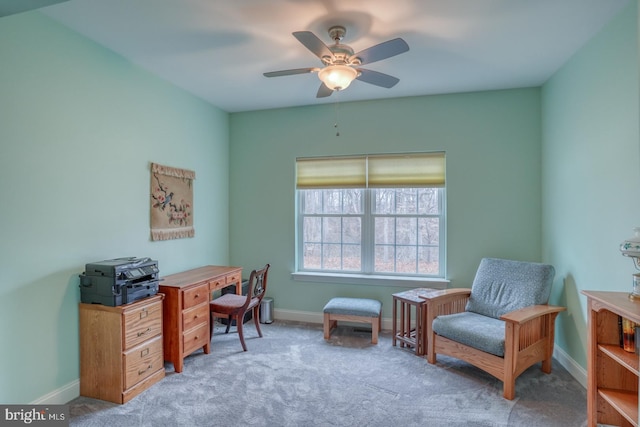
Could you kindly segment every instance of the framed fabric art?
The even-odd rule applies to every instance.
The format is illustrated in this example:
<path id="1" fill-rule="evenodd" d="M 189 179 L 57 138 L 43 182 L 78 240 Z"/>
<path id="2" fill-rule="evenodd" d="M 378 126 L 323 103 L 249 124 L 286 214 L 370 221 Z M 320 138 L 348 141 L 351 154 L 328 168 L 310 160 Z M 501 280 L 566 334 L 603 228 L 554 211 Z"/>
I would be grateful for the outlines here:
<path id="1" fill-rule="evenodd" d="M 182 169 L 151 163 L 151 186 L 150 190 L 151 213 L 150 224 L 152 241 L 194 237 L 193 216 L 193 181 L 195 177 L 195 172 L 190 170 Z"/>

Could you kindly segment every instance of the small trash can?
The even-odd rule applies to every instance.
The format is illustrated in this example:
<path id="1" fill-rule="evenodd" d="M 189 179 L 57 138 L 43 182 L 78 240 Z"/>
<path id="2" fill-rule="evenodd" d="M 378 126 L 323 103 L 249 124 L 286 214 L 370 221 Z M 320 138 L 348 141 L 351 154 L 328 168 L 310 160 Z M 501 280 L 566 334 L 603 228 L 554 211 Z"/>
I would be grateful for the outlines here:
<path id="1" fill-rule="evenodd" d="M 273 299 L 265 297 L 261 302 L 260 309 L 260 323 L 269 324 L 273 322 Z"/>

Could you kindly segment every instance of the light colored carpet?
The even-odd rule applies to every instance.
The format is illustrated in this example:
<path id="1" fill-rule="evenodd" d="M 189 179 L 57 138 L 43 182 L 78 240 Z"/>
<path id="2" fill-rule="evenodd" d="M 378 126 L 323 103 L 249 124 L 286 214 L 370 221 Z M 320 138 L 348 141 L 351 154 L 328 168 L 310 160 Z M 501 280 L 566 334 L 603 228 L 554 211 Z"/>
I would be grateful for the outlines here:
<path id="1" fill-rule="evenodd" d="M 70 426 L 305 426 L 484 426 L 488 427 L 515 426 L 586 426 L 586 390 L 561 366 L 554 362 L 553 373 L 545 375 L 537 364 L 521 375 L 516 382 L 516 400 L 509 401 L 502 398 L 502 384 L 489 375 L 465 363 L 452 358 L 440 356 L 436 365 L 431 365 L 408 350 L 391 346 L 391 332 L 382 332 L 378 345 L 370 345 L 370 334 L 356 327 L 340 326 L 328 342 L 324 340 L 321 326 L 277 321 L 262 327 L 264 337 L 259 339 L 251 321 L 245 325 L 245 335 L 248 351 L 243 353 L 234 326 L 228 335 L 224 335 L 224 326 L 216 326 L 211 354 L 205 355 L 200 351 L 186 358 L 183 373 L 175 374 L 171 364 L 166 364 L 167 378 L 123 406 L 83 397 L 70 401 Z"/>

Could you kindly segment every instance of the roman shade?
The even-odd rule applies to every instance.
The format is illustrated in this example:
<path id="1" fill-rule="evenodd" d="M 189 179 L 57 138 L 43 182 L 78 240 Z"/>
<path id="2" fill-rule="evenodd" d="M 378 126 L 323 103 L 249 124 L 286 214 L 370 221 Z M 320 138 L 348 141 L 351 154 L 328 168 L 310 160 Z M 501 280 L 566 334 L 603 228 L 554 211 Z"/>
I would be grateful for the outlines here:
<path id="1" fill-rule="evenodd" d="M 445 152 L 436 152 L 434 153 L 421 153 L 399 154 L 371 155 L 340 157 L 300 158 L 296 159 L 296 189 L 347 188 L 396 188 L 409 187 L 413 188 L 432 187 L 445 187 Z"/>

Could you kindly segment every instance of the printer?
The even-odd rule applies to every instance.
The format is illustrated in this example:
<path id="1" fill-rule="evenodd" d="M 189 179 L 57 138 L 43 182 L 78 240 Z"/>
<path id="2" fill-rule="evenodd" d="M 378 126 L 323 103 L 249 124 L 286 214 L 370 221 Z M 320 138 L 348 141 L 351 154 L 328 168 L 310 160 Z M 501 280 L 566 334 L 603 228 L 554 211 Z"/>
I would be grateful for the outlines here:
<path id="1" fill-rule="evenodd" d="M 130 303 L 157 294 L 159 288 L 158 267 L 158 262 L 149 258 L 125 257 L 86 264 L 84 273 L 80 274 L 81 303 L 100 304 L 108 306 L 117 306 Z"/>

